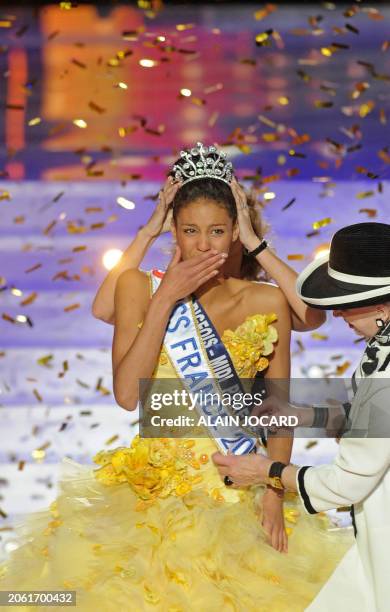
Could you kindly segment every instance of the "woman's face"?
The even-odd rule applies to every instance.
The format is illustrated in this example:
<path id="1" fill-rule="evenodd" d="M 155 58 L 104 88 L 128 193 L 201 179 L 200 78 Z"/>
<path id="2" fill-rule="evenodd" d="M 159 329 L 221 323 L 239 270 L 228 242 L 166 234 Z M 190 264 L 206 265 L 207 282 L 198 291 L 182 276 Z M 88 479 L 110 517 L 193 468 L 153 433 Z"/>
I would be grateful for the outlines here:
<path id="1" fill-rule="evenodd" d="M 183 260 L 213 250 L 221 252 L 229 253 L 233 242 L 238 238 L 239 229 L 237 223 L 234 224 L 226 209 L 219 205 L 215 201 L 204 198 L 200 198 L 195 201 L 187 205 L 180 210 L 176 220 L 176 224 L 172 223 L 172 232 L 181 251 Z"/>
<path id="2" fill-rule="evenodd" d="M 376 323 L 376 319 L 379 318 L 386 322 L 389 317 L 389 306 L 379 304 L 378 305 L 374 305 L 357 308 L 334 310 L 332 314 L 336 317 L 343 317 L 346 323 L 358 334 L 368 338 L 373 336 L 378 333 L 379 329 Z"/>

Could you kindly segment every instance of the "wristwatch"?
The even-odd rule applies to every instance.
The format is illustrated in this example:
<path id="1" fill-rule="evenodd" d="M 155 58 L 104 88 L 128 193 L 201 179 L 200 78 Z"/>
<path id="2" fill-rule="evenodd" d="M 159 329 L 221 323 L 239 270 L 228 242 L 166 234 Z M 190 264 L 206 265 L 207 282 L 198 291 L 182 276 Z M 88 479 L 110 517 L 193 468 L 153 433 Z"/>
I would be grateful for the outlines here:
<path id="1" fill-rule="evenodd" d="M 273 462 L 270 467 L 269 470 L 267 484 L 274 488 L 279 489 L 283 489 L 285 488 L 283 484 L 281 479 L 282 473 L 284 469 L 287 465 L 281 462 Z"/>

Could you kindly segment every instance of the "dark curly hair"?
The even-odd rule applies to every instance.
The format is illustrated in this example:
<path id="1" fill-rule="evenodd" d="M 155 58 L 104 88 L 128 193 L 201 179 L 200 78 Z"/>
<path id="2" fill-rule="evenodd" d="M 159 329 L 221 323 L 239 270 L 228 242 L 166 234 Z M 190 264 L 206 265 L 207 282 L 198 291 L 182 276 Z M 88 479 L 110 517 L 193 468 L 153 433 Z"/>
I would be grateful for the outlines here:
<path id="1" fill-rule="evenodd" d="M 176 224 L 178 212 L 187 205 L 195 201 L 200 198 L 206 198 L 225 208 L 234 225 L 237 219 L 237 212 L 235 198 L 229 185 L 217 179 L 209 178 L 203 178 L 191 181 L 178 189 L 172 204 L 173 218 Z M 252 191 L 246 194 L 252 226 L 257 236 L 261 239 L 267 231 L 268 227 L 262 219 L 262 211 L 263 205 L 258 199 L 255 192 Z M 249 256 L 243 251 L 240 277 L 245 280 L 269 280 L 268 276 L 256 258 Z"/>

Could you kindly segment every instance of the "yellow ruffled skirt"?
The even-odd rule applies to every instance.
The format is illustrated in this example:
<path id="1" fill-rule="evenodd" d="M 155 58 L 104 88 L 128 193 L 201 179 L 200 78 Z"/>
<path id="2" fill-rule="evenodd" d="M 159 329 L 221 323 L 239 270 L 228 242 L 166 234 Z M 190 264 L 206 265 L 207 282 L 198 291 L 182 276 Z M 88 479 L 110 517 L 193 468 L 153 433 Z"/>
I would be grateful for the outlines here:
<path id="1" fill-rule="evenodd" d="M 209 456 L 216 450 L 211 440 L 199 439 L 187 444 L 191 461 L 180 456 L 168 457 L 167 444 L 156 445 L 146 471 L 144 451 L 131 454 L 127 448 L 97 455 L 101 467 L 98 472 L 67 459 L 63 463 L 58 497 L 48 510 L 32 515 L 18 530 L 22 544 L 0 568 L 0 590 L 76 590 L 78 611 L 85 612 L 218 612 L 286 612 L 303 611 L 314 598 L 352 542 L 351 531 L 329 532 L 327 516 L 307 516 L 296 495 L 288 495 L 285 504 L 286 525 L 289 533 L 289 554 L 278 553 L 267 543 L 261 525 L 261 488 L 239 491 L 227 489 L 221 482 Z M 26 607 L 13 607 L 24 612 Z M 32 606 L 28 610 L 43 609 Z"/>

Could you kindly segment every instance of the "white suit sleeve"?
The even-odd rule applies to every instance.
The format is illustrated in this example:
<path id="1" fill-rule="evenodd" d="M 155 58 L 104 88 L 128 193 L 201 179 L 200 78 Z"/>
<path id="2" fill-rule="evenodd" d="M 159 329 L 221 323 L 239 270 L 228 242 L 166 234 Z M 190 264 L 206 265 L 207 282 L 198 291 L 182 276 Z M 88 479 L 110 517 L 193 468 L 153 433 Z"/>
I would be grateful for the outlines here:
<path id="1" fill-rule="evenodd" d="M 360 502 L 366 498 L 375 488 L 390 466 L 390 440 L 386 438 L 341 438 L 338 454 L 332 464 L 313 467 L 309 466 L 302 467 L 297 473 L 297 488 L 307 512 L 311 514 Z"/>

